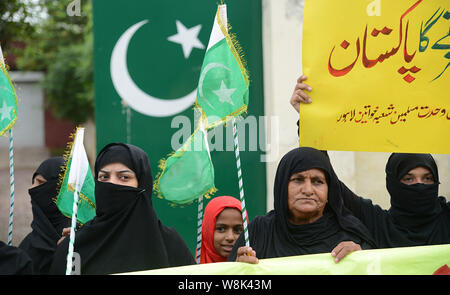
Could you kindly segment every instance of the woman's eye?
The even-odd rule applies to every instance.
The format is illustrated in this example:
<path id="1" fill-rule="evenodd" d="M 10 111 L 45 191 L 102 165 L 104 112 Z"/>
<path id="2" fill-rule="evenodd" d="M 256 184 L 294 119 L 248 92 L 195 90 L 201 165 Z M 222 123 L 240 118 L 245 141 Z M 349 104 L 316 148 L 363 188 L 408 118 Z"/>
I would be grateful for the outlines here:
<path id="1" fill-rule="evenodd" d="M 234 229 L 234 231 L 235 233 L 240 235 L 241 234 L 243 230 L 242 227 L 238 227 Z"/>
<path id="2" fill-rule="evenodd" d="M 107 175 L 99 175 L 98 178 L 99 180 L 103 180 L 107 179 Z"/>
<path id="3" fill-rule="evenodd" d="M 313 184 L 320 185 L 325 183 L 323 181 L 319 179 L 315 179 L 314 181 L 313 179 Z"/>
<path id="4" fill-rule="evenodd" d="M 225 230 L 225 228 L 221 226 L 220 227 L 216 227 L 216 231 L 220 232 L 224 232 Z"/>
<path id="5" fill-rule="evenodd" d="M 425 182 L 431 183 L 429 182 L 434 182 L 434 178 L 430 176 L 426 177 L 425 177 L 424 181 L 425 179 Z"/>

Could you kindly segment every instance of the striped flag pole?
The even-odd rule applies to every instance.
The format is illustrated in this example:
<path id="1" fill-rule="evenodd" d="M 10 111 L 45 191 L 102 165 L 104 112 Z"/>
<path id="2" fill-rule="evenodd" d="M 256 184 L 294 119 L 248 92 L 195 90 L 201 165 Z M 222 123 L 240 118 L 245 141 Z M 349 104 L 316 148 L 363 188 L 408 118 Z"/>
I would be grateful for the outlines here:
<path id="1" fill-rule="evenodd" d="M 197 238 L 196 257 L 196 263 L 200 265 L 201 250 L 202 234 L 203 212 L 203 196 L 198 197 L 198 216 L 197 221 L 198 219 L 197 228 Z M 201 133 L 202 132 L 203 132 L 206 149 L 207 149 L 209 157 L 211 157 L 207 138 L 207 132 L 204 127 L 204 123 L 202 119 L 199 121 Z M 200 114 L 199 110 L 195 109 L 195 114 Z"/>
<path id="2" fill-rule="evenodd" d="M 78 147 L 78 145 L 83 143 L 84 135 L 84 128 L 77 128 L 73 147 L 71 155 L 72 161 L 71 168 L 75 166 L 75 177 L 74 194 L 73 207 L 72 212 L 71 227 L 69 245 L 67 257 L 67 262 L 66 275 L 72 275 L 72 263 L 74 250 L 75 232 L 76 224 L 77 220 L 78 202 L 79 198 L 78 187 L 81 177 L 80 176 L 80 167 L 79 158 L 75 159 L 74 154 L 75 154 L 74 150 Z M 78 160 L 78 164 L 76 161 Z"/>
<path id="3" fill-rule="evenodd" d="M 240 159 L 238 138 L 236 124 L 236 118 L 233 118 L 233 126 L 234 146 L 236 159 L 237 169 L 238 178 L 239 184 L 240 198 L 244 228 L 244 232 L 245 242 L 246 246 L 250 246 L 249 239 L 248 231 L 247 216 L 247 211 L 245 205 L 244 190 L 243 186 L 242 173 Z"/>
<path id="4" fill-rule="evenodd" d="M 66 275 L 71 275 L 72 271 L 72 262 L 74 249 L 75 231 L 76 223 L 77 219 L 78 201 L 79 197 L 78 193 L 75 188 L 74 194 L 73 211 L 71 223 L 71 227 L 69 245 L 67 258 L 67 262 Z"/>
<path id="5" fill-rule="evenodd" d="M 12 246 L 12 235 L 13 227 L 14 205 L 14 169 L 13 148 L 13 133 L 12 129 L 13 128 L 9 129 L 9 156 L 10 178 L 10 212 L 9 219 L 8 240 L 8 245 Z"/>
<path id="6" fill-rule="evenodd" d="M 198 221 L 197 238 L 196 257 L 196 263 L 199 264 L 200 264 L 201 251 L 202 231 L 203 213 L 203 196 L 200 196 L 198 199 Z"/>

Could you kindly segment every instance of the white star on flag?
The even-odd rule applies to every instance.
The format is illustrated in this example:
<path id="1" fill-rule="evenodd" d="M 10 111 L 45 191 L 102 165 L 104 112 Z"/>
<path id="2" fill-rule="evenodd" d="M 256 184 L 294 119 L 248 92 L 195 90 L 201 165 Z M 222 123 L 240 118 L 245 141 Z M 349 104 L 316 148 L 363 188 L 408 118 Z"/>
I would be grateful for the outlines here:
<path id="1" fill-rule="evenodd" d="M 194 48 L 204 49 L 204 45 L 200 41 L 198 38 L 198 35 L 201 29 L 201 24 L 188 29 L 178 20 L 176 20 L 177 34 L 168 37 L 169 41 L 180 44 L 182 47 L 185 59 L 189 57 L 192 50 Z"/>
<path id="2" fill-rule="evenodd" d="M 5 101 L 3 101 L 3 105 L 1 109 L 0 110 L 1 117 L 0 121 L 3 121 L 5 119 L 11 120 L 11 109 L 14 107 L 8 107 Z"/>
<path id="3" fill-rule="evenodd" d="M 231 95 L 235 92 L 236 88 L 228 89 L 223 80 L 221 82 L 220 88 L 217 90 L 213 91 L 219 98 L 220 102 L 224 103 L 225 102 L 230 103 L 228 104 L 234 105 L 233 101 L 231 99 Z"/>

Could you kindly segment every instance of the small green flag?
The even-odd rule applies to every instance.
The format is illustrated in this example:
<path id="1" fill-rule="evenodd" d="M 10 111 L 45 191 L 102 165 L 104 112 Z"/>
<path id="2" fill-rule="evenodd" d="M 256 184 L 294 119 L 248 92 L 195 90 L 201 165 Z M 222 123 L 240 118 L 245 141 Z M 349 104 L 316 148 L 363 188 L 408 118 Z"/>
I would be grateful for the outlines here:
<path id="1" fill-rule="evenodd" d="M 71 146 L 70 151 L 64 171 L 61 187 L 57 197 L 56 204 L 61 212 L 71 219 L 73 212 L 74 191 L 76 190 L 79 196 L 76 212 L 77 220 L 79 223 L 83 224 L 92 219 L 96 214 L 95 191 L 95 184 L 86 153 L 83 144 L 84 128 L 77 128 L 74 140 Z"/>
<path id="2" fill-rule="evenodd" d="M 192 202 L 200 196 L 208 197 L 208 195 L 213 193 L 217 190 L 214 185 L 214 168 L 211 161 L 206 139 L 206 133 L 199 128 L 191 136 L 184 145 L 173 154 L 165 160 L 161 161 L 160 167 L 161 173 L 157 178 L 155 185 L 155 189 L 157 190 L 158 196 L 176 204 L 187 204 Z"/>
<path id="3" fill-rule="evenodd" d="M 17 98 L 15 90 L 10 78 L 7 70 L 3 62 L 3 58 L 1 52 L 1 46 L 0 48 L 0 58 L 2 59 L 0 62 L 0 136 L 13 127 L 16 121 L 17 117 Z"/>
<path id="4" fill-rule="evenodd" d="M 229 35 L 227 27 L 226 6 L 222 5 L 217 11 L 207 50 L 205 54 L 198 85 L 196 103 L 202 110 L 202 118 L 205 122 L 205 127 L 209 129 L 219 125 L 231 118 L 237 116 L 246 111 L 249 99 L 249 84 L 247 72 L 241 60 L 239 47 L 234 37 Z"/>

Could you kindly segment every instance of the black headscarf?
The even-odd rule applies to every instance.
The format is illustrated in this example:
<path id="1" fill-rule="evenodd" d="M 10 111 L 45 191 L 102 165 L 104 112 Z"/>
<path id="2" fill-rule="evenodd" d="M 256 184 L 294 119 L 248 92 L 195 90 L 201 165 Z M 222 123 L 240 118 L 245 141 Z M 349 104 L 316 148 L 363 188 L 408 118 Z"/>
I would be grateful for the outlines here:
<path id="1" fill-rule="evenodd" d="M 36 175 L 41 174 L 47 181 L 39 186 L 29 189 L 29 193 L 31 200 L 33 219 L 31 224 L 32 232 L 26 236 L 19 246 L 19 248 L 25 251 L 33 259 L 34 274 L 47 274 L 57 245 L 57 241 L 61 238 L 63 228 L 69 226 L 70 220 L 63 215 L 56 206 L 55 201 L 58 193 L 57 189 L 59 177 L 64 161 L 63 157 L 53 157 L 42 162 L 32 177 L 32 183 L 34 183 Z"/>
<path id="2" fill-rule="evenodd" d="M 439 185 L 439 178 L 437 166 L 433 158 L 430 154 L 421 154 L 393 153 L 389 158 L 386 167 L 386 187 L 390 194 L 391 206 L 389 213 L 396 226 L 404 232 L 407 233 L 408 239 L 421 244 L 438 243 L 450 243 L 450 208 L 444 197 L 438 197 Z M 434 184 L 419 184 L 408 185 L 401 182 L 401 178 L 411 170 L 418 167 L 425 167 L 433 174 L 434 180 Z"/>
<path id="3" fill-rule="evenodd" d="M 80 254 L 81 264 L 81 274 L 109 274 L 152 269 L 191 264 L 195 263 L 191 253 L 184 241 L 174 229 L 165 226 L 160 222 L 152 205 L 151 199 L 153 182 L 149 160 L 147 154 L 141 149 L 135 146 L 121 143 L 113 143 L 104 147 L 98 155 L 95 166 L 95 179 L 97 179 L 99 170 L 107 164 L 116 162 L 120 162 L 135 172 L 138 180 L 138 188 L 96 181 L 95 186 L 96 211 L 97 215 L 76 232 L 74 251 Z M 51 274 L 65 274 L 66 260 L 69 239 L 67 237 L 57 250 L 52 267 Z"/>
<path id="4" fill-rule="evenodd" d="M 372 200 L 358 197 L 341 182 L 341 187 L 344 192 L 345 205 L 364 223 L 376 241 L 380 248 L 401 247 L 442 244 L 450 243 L 450 203 L 443 197 L 438 197 L 439 179 L 437 166 L 431 154 L 412 154 L 392 153 L 386 165 L 386 186 L 390 194 L 391 202 L 391 208 L 387 211 L 376 205 L 372 204 Z M 400 182 L 401 178 L 413 168 L 424 167 L 429 169 L 433 175 L 435 183 L 429 185 L 421 184 L 407 185 Z"/>
<path id="5" fill-rule="evenodd" d="M 366 229 L 358 219 L 353 216 L 343 205 L 340 188 L 339 181 L 326 155 L 320 151 L 312 148 L 302 147 L 290 151 L 282 158 L 277 169 L 274 187 L 274 209 L 265 215 L 254 218 L 249 225 L 250 246 L 255 250 L 257 258 L 268 258 L 331 252 L 336 245 L 343 241 L 352 241 L 360 245 L 364 249 L 375 248 L 376 246 Z M 309 224 L 297 225 L 290 223 L 288 219 L 288 185 L 290 178 L 293 174 L 314 168 L 321 169 L 325 173 L 328 186 L 328 201 L 324 211 L 324 215 L 314 222 Z M 237 248 L 245 245 L 242 234 L 235 245 L 227 261 L 232 261 L 236 259 Z"/>
<path id="6" fill-rule="evenodd" d="M 13 246 L 7 246 L 4 242 L 0 241 L 0 275 L 33 275 L 33 263 L 31 259 L 26 252 L 20 249 Z"/>

